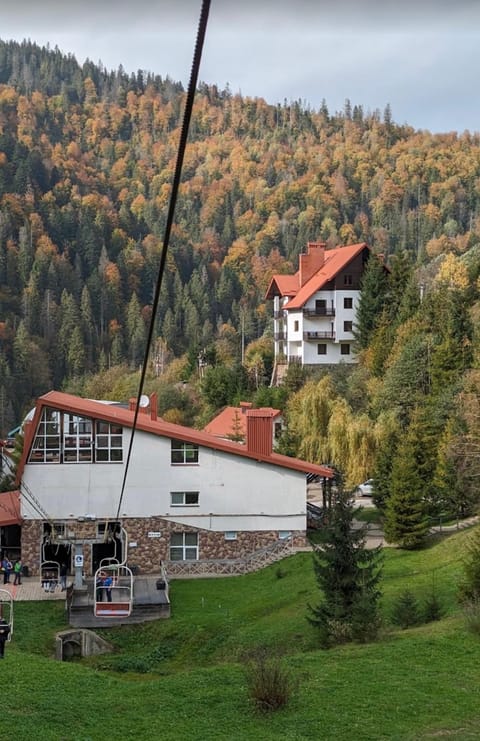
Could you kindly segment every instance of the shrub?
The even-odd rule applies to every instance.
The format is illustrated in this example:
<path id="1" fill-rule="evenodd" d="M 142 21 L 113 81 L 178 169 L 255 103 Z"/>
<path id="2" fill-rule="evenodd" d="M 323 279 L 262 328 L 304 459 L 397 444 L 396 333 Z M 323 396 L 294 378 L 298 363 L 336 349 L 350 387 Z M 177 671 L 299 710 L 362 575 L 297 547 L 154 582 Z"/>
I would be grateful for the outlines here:
<path id="1" fill-rule="evenodd" d="M 350 642 L 352 639 L 352 626 L 350 622 L 343 620 L 329 619 L 327 622 L 328 635 L 325 640 L 322 640 L 321 645 L 327 647 L 338 645 Z"/>
<path id="2" fill-rule="evenodd" d="M 464 563 L 464 572 L 463 579 L 459 588 L 459 601 L 467 604 L 478 601 L 480 593 L 480 528 L 476 528 L 469 538 L 467 545 L 467 554 Z"/>
<path id="3" fill-rule="evenodd" d="M 287 705 L 291 697 L 294 687 L 290 673 L 277 656 L 269 656 L 266 651 L 260 651 L 248 660 L 246 670 L 246 676 L 249 696 L 258 711 L 265 713 L 274 711 Z"/>
<path id="4" fill-rule="evenodd" d="M 439 620 L 443 617 L 444 611 L 443 606 L 434 592 L 432 592 L 426 599 L 424 604 L 423 613 L 423 618 L 426 623 L 435 621 Z"/>
<path id="5" fill-rule="evenodd" d="M 392 612 L 392 622 L 404 629 L 419 624 L 420 621 L 419 606 L 417 599 L 410 590 L 405 590 L 398 598 L 394 604 Z"/>
<path id="6" fill-rule="evenodd" d="M 353 640 L 364 643 L 373 641 L 377 639 L 381 626 L 381 620 L 376 599 L 372 600 L 369 592 L 365 591 L 360 594 L 353 605 L 351 621 L 351 633 Z"/>
<path id="7" fill-rule="evenodd" d="M 480 599 L 477 598 L 464 602 L 463 609 L 466 627 L 471 633 L 480 636 Z"/>

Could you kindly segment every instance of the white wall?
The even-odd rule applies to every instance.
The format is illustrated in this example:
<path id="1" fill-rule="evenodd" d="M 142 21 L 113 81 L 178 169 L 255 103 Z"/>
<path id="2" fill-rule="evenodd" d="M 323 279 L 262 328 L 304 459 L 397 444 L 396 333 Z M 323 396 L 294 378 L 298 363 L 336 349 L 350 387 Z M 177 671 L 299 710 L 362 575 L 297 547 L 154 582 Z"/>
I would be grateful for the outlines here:
<path id="1" fill-rule="evenodd" d="M 133 517 L 166 516 L 173 521 L 214 530 L 305 530 L 306 492 L 305 474 L 205 448 L 200 448 L 198 465 L 170 465 L 171 440 L 137 431 L 119 517 Z M 90 515 L 98 519 L 114 518 L 117 512 L 124 470 L 124 464 L 42 464 L 26 464 L 23 479 L 52 520 L 74 519 Z M 170 491 L 199 491 L 199 507 L 171 507 Z M 22 514 L 27 519 L 38 519 L 39 515 L 22 498 Z M 124 458 L 128 447 L 130 430 L 124 430 Z"/>
<path id="2" fill-rule="evenodd" d="M 354 327 L 356 319 L 356 309 L 358 305 L 359 291 L 318 291 L 307 301 L 304 308 L 315 310 L 316 299 L 324 299 L 328 308 L 335 307 L 335 316 L 310 316 L 304 315 L 302 310 L 288 312 L 288 355 L 301 357 L 304 364 L 326 364 L 353 363 L 357 361 L 353 349 L 354 336 L 352 332 L 344 331 L 344 321 L 351 321 Z M 332 323 L 335 339 L 321 338 L 310 340 L 304 340 L 303 332 L 323 332 L 330 333 L 332 329 Z M 318 355 L 317 348 L 318 343 L 325 343 L 327 347 L 327 355 Z M 345 342 L 351 345 L 349 355 L 342 355 L 340 344 Z M 353 298 L 353 309 L 344 309 L 344 298 Z M 298 329 L 295 331 L 295 322 L 298 322 Z"/>

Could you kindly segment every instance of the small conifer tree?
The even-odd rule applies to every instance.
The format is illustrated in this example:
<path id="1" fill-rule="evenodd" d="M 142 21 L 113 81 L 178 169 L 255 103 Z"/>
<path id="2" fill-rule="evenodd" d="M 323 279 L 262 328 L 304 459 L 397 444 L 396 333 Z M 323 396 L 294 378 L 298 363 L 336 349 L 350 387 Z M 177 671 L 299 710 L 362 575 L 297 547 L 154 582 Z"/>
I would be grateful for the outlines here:
<path id="1" fill-rule="evenodd" d="M 365 546 L 366 527 L 354 528 L 354 517 L 355 511 L 350 497 L 342 492 L 340 487 L 336 502 L 332 508 L 330 520 L 325 529 L 322 543 L 314 549 L 313 562 L 316 579 L 323 598 L 317 606 L 309 606 L 309 622 L 318 628 L 321 643 L 324 647 L 352 639 L 364 640 L 374 638 L 379 625 L 378 614 L 378 601 L 380 596 L 379 583 L 381 572 L 381 547 L 369 550 Z"/>
<path id="2" fill-rule="evenodd" d="M 392 621 L 397 625 L 404 629 L 420 624 L 420 610 L 418 602 L 415 596 L 411 591 L 407 589 L 399 595 L 398 599 L 394 602 L 392 614 Z"/>

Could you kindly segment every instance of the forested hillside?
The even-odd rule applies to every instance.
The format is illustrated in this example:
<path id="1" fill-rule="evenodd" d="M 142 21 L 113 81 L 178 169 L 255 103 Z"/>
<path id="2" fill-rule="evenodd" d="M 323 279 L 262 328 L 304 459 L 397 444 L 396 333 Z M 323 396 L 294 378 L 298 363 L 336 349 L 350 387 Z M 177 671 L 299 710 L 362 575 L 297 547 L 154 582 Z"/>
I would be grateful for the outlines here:
<path id="1" fill-rule="evenodd" d="M 393 123 L 391 111 L 368 113 L 346 101 L 344 112 L 331 114 L 325 104 L 316 112 L 298 102 L 270 105 L 201 84 L 196 100 L 156 332 L 155 368 L 162 371 L 165 359 L 187 354 L 192 371 L 199 351 L 230 366 L 241 358 L 241 332 L 257 353 L 267 354 L 271 312 L 262 299 L 272 272 L 293 271 L 308 240 L 323 239 L 331 246 L 365 240 L 390 263 L 396 254 L 410 267 L 423 266 L 427 288 L 430 283 L 428 267 L 437 256 L 472 254 L 480 236 L 480 136 L 467 133 L 435 135 Z M 0 430 L 17 423 L 33 397 L 53 387 L 89 390 L 85 380 L 99 371 L 120 366 L 136 369 L 142 361 L 177 148 L 185 94 L 179 83 L 148 73 L 109 72 L 89 62 L 80 67 L 74 57 L 30 43 L 0 42 Z M 383 376 L 395 329 L 384 314 L 383 331 L 388 340 L 368 332 L 364 345 L 373 379 Z M 478 258 L 468 266 L 468 305 L 474 305 Z M 403 316 L 409 319 L 416 308 L 415 300 Z M 386 391 L 377 404 L 389 403 Z M 221 402 L 213 385 L 210 396 Z M 396 284 L 403 291 L 409 280 Z"/>

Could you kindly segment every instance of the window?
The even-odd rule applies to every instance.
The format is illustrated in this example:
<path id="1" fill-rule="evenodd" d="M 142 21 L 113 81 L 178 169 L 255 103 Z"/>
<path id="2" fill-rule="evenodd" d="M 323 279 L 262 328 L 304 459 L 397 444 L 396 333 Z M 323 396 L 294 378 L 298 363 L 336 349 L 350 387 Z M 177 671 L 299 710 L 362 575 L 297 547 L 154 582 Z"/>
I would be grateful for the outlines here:
<path id="1" fill-rule="evenodd" d="M 121 462 L 123 458 L 123 430 L 121 426 L 102 421 L 97 421 L 67 412 L 45 408 L 41 417 L 28 462 L 56 463 L 81 463 L 104 462 Z M 93 454 L 94 448 L 95 441 L 95 458 Z"/>
<path id="2" fill-rule="evenodd" d="M 191 443 L 173 439 L 171 441 L 171 464 L 198 464 L 199 454 L 199 450 L 198 445 Z"/>
<path id="3" fill-rule="evenodd" d="M 66 527 L 65 523 L 58 522 L 48 523 L 43 523 L 43 528 L 44 542 L 54 542 L 58 539 L 64 539 L 66 535 Z"/>
<path id="4" fill-rule="evenodd" d="M 38 427 L 37 432 L 30 455 L 29 461 L 43 463 L 60 463 L 61 426 L 61 415 L 59 411 L 49 408 L 44 408 Z"/>
<path id="5" fill-rule="evenodd" d="M 352 321 L 344 321 L 344 327 L 343 327 L 345 332 L 352 332 L 353 326 L 353 325 Z"/>
<path id="6" fill-rule="evenodd" d="M 352 309 L 353 307 L 353 298 L 349 297 L 348 298 L 344 298 L 343 303 L 343 305 L 345 309 Z"/>
<path id="7" fill-rule="evenodd" d="M 235 531 L 226 531 L 225 534 L 225 540 L 237 540 L 237 532 Z"/>
<path id="8" fill-rule="evenodd" d="M 103 537 L 107 540 L 115 537 L 120 534 L 121 528 L 120 522 L 116 521 L 110 521 L 106 522 L 97 522 L 97 537 Z"/>
<path id="9" fill-rule="evenodd" d="M 294 322 L 294 331 L 297 332 L 299 331 L 299 322 L 300 321 L 296 320 Z"/>
<path id="10" fill-rule="evenodd" d="M 92 441 L 92 420 L 68 413 L 63 413 L 63 458 L 64 462 L 92 462 L 92 454 L 93 450 Z"/>
<path id="11" fill-rule="evenodd" d="M 317 354 L 320 355 L 326 355 L 327 353 L 327 347 L 326 343 L 318 343 L 317 346 Z"/>
<path id="12" fill-rule="evenodd" d="M 194 560 L 198 560 L 198 533 L 180 532 L 182 533 L 172 533 L 170 537 L 170 560 L 175 561 Z"/>
<path id="13" fill-rule="evenodd" d="M 199 502 L 199 492 L 189 491 L 176 491 L 170 492 L 171 498 L 171 506 L 198 506 Z"/>
<path id="14" fill-rule="evenodd" d="M 344 277 L 344 285 L 346 285 L 351 286 L 353 283 L 353 278 L 351 274 L 345 274 Z"/>
<path id="15" fill-rule="evenodd" d="M 350 344 L 345 343 L 340 346 L 341 355 L 350 355 Z"/>
<path id="16" fill-rule="evenodd" d="M 98 462 L 121 462 L 123 459 L 123 428 L 119 425 L 102 421 L 96 421 L 95 451 L 95 460 Z"/>
<path id="17" fill-rule="evenodd" d="M 286 539 L 290 537 L 291 535 L 291 531 L 286 531 L 286 530 L 284 531 L 279 531 L 278 535 L 279 539 Z"/>

